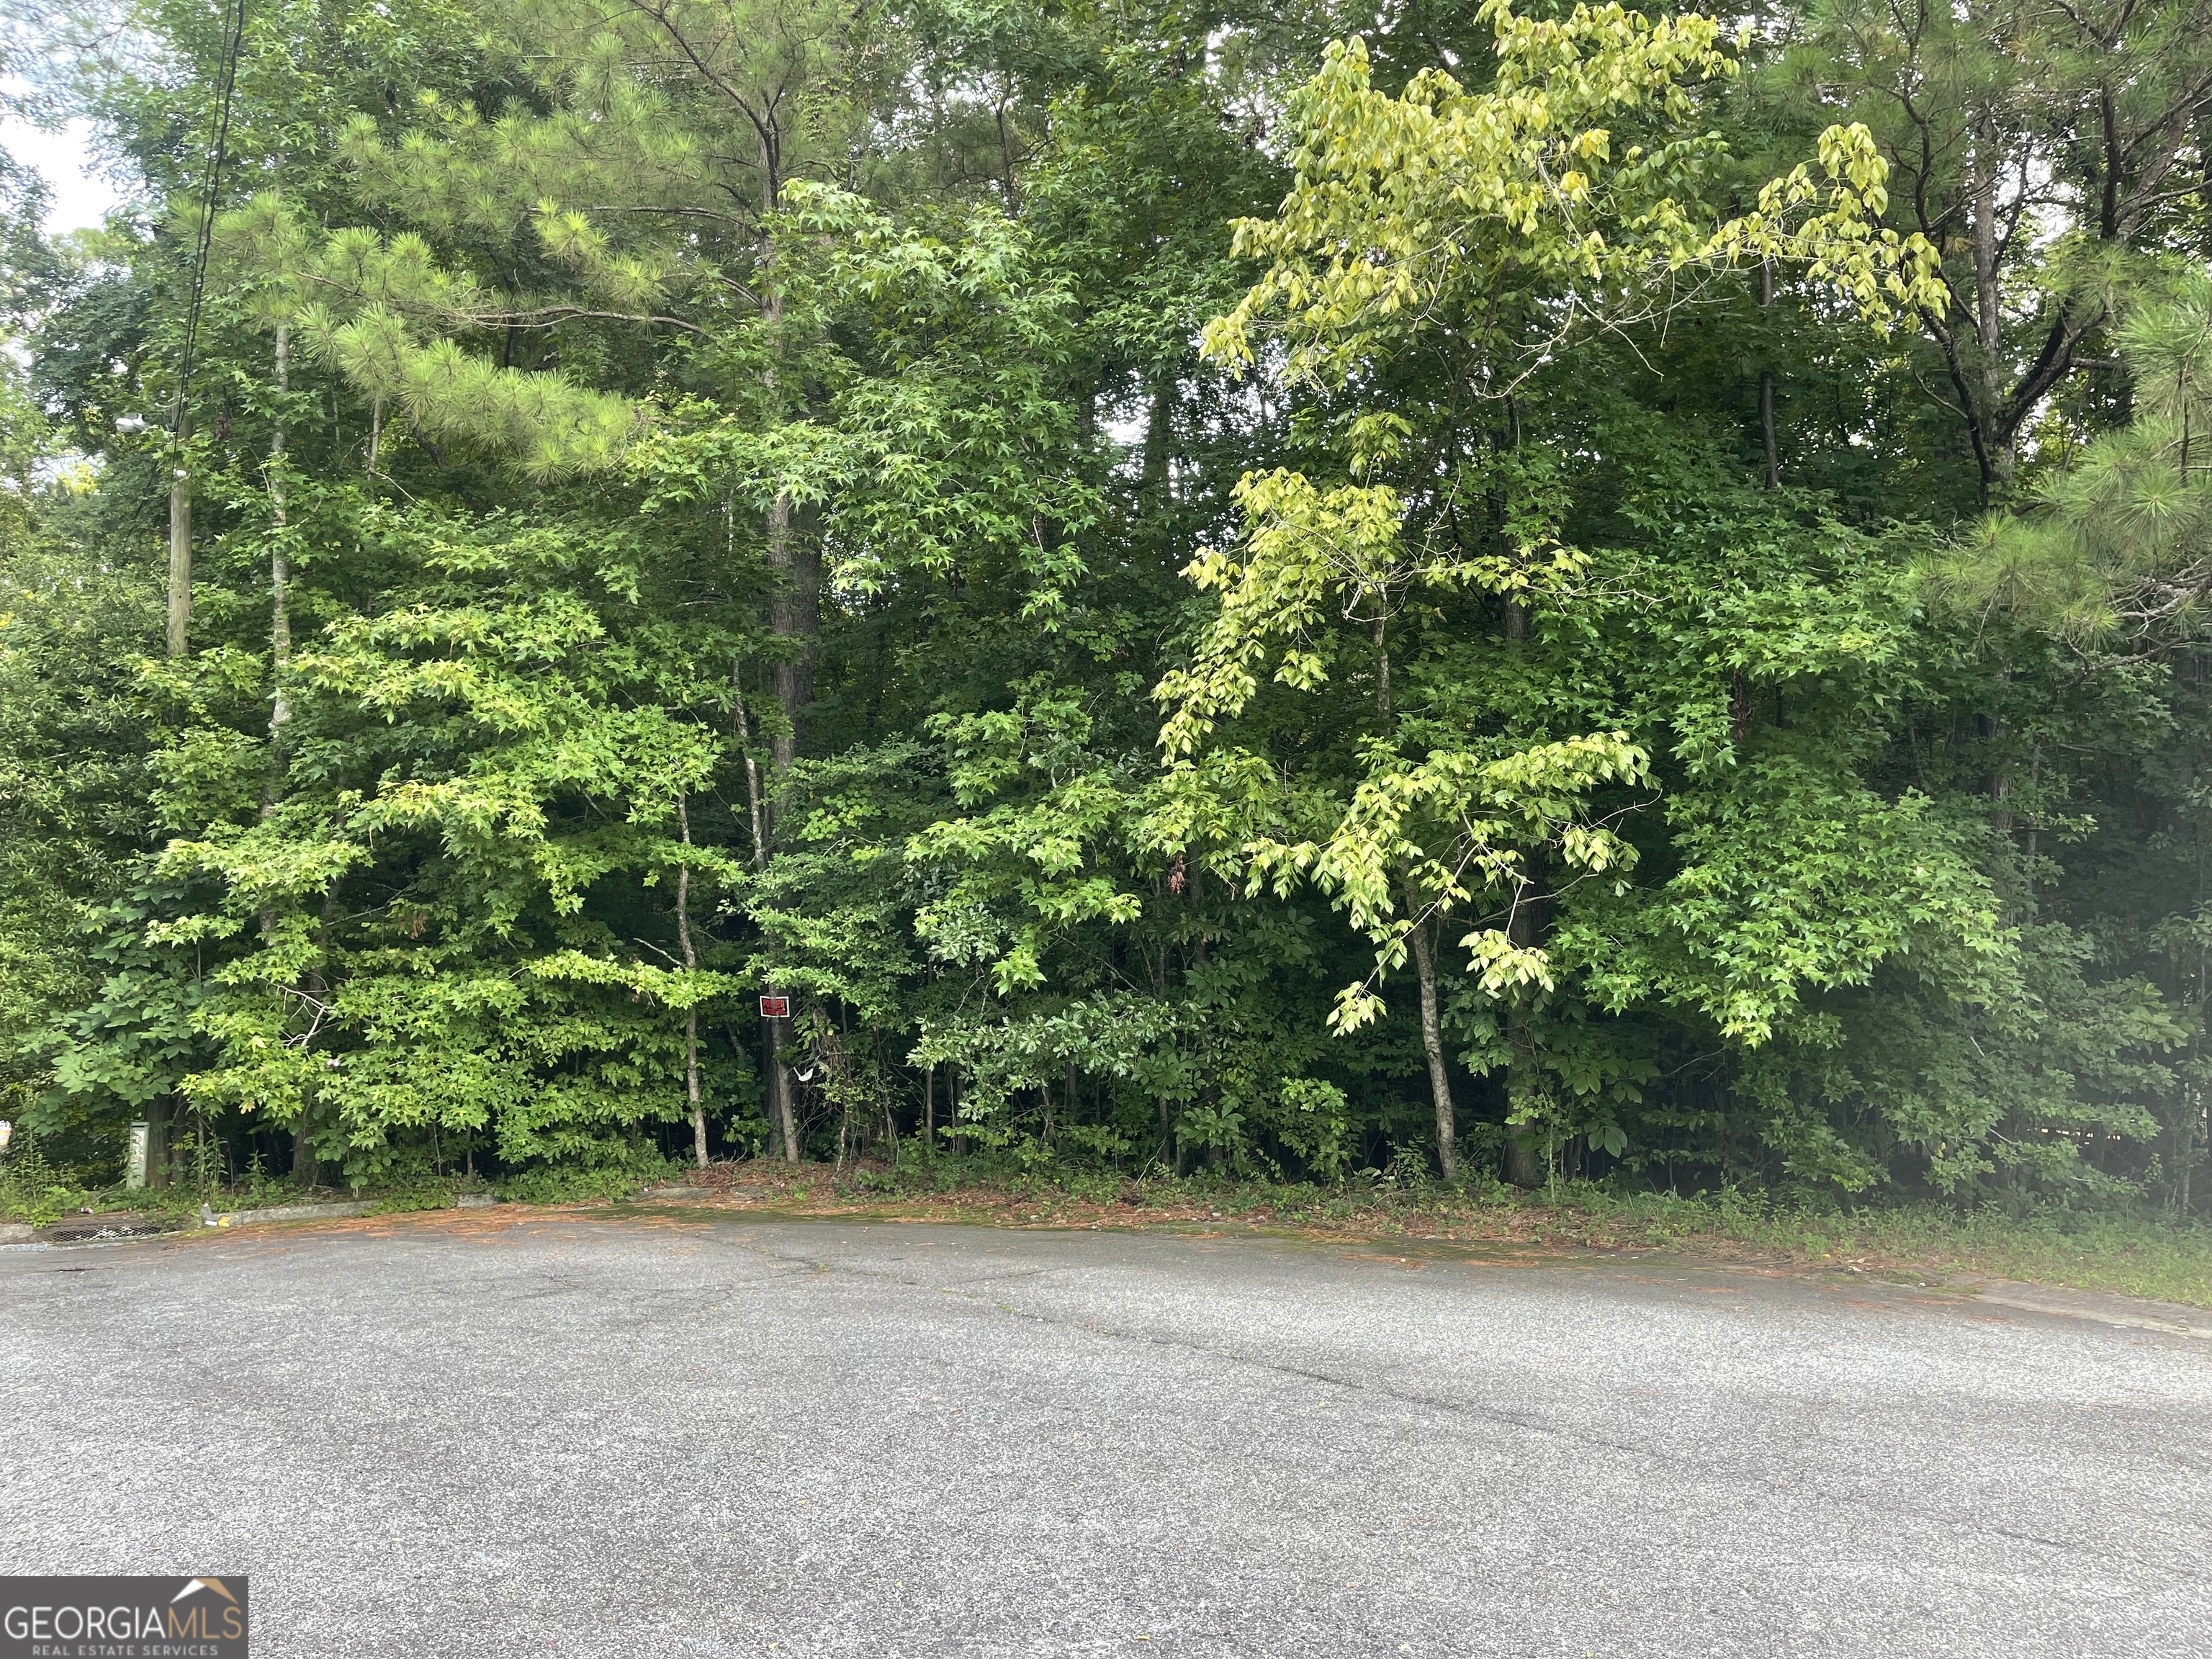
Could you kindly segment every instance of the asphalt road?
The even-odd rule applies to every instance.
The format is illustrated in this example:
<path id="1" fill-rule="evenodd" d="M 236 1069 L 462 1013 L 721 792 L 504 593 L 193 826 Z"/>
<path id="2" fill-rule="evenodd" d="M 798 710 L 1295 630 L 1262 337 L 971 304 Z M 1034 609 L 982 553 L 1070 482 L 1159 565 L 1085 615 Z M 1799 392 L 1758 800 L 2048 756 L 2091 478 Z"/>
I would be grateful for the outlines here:
<path id="1" fill-rule="evenodd" d="M 0 1571 L 251 1573 L 259 1656 L 1033 1655 L 1990 1656 L 2212 1655 L 2212 1340 L 1875 1286 L 1607 1260 L 1398 1260 L 1382 1247 L 634 1213 L 487 1211 L 114 1246 L 0 1251 Z"/>

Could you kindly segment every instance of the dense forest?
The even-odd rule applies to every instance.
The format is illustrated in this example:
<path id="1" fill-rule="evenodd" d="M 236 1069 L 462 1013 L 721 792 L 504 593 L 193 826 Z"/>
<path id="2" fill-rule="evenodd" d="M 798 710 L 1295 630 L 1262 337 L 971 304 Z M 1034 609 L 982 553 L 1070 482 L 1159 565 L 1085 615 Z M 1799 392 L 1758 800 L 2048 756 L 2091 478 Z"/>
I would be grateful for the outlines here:
<path id="1" fill-rule="evenodd" d="M 1495 0 L 1240 9 L 1236 0 L 135 0 L 18 23 L 11 82 L 29 118 L 88 118 L 130 201 L 99 230 L 44 236 L 37 176 L 6 168 L 0 557 L 0 1089 L 49 1162 L 115 1179 L 134 1120 L 178 1163 L 364 1185 L 437 1171 L 647 1170 L 665 1160 L 918 1158 L 1322 1182 L 1393 1164 L 1443 1180 L 1581 1180 L 2204 1214 L 2212 886 L 2212 9 L 2198 0 L 1788 0 L 1719 17 Z"/>

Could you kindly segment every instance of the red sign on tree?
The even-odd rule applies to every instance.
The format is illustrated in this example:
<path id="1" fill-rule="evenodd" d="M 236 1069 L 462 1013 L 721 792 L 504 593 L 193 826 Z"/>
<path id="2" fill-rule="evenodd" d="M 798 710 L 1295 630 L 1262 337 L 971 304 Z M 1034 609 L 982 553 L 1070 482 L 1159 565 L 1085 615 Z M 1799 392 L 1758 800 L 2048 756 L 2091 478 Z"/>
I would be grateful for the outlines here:
<path id="1" fill-rule="evenodd" d="M 765 1019 L 788 1018 L 790 1013 L 789 997 L 763 995 L 759 998 L 760 1014 Z"/>

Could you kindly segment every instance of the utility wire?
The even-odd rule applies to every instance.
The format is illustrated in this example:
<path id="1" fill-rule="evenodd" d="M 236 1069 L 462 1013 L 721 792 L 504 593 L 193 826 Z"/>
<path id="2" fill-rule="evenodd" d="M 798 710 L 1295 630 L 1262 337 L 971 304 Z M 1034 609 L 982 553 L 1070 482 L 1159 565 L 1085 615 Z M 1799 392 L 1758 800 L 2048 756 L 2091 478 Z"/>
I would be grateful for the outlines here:
<path id="1" fill-rule="evenodd" d="M 224 62 L 219 120 L 211 155 L 204 203 L 195 255 L 186 328 L 176 402 L 171 428 L 173 438 L 181 434 L 204 301 L 205 280 L 211 245 L 212 231 L 221 176 L 227 157 L 227 139 L 232 116 L 247 0 L 238 0 Z"/>

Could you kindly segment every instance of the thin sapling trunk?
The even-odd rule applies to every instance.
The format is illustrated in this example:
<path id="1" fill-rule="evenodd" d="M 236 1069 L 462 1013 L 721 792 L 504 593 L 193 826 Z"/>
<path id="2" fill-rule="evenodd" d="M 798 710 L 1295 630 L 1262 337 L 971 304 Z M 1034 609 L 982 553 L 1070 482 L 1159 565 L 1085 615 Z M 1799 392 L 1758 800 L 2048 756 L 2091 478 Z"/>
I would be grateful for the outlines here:
<path id="1" fill-rule="evenodd" d="M 696 1001 L 687 1008 L 685 1045 L 686 1085 L 694 1134 L 695 1158 L 698 1168 L 705 1169 L 709 1164 L 707 1127 L 703 1107 L 699 1056 L 698 1012 Z M 687 973 L 696 969 L 697 959 L 689 915 L 690 875 L 688 851 L 692 845 L 686 798 L 680 793 L 676 799 L 681 842 L 688 852 L 678 869 L 676 909 L 679 944 Z"/>
<path id="2" fill-rule="evenodd" d="M 1429 921 L 1418 920 L 1408 935 L 1419 983 L 1421 1035 L 1431 1085 L 1438 1159 L 1443 1177 L 1449 1183 L 1455 1183 L 1459 1178 L 1455 1110 L 1440 1022 L 1437 975 Z"/>

